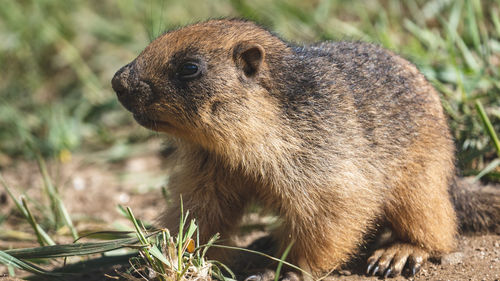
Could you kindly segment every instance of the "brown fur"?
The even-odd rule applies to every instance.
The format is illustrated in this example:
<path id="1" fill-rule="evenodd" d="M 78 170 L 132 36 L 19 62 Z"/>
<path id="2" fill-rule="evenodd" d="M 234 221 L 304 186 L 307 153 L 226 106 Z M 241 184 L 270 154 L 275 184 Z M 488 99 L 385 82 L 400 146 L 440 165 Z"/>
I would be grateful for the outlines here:
<path id="1" fill-rule="evenodd" d="M 123 105 L 133 113 L 139 123 L 149 128 L 167 133 L 175 139 L 177 166 L 169 184 L 174 199 L 182 195 L 184 206 L 199 220 L 201 239 L 205 241 L 218 231 L 227 239 L 237 225 L 247 204 L 256 201 L 282 218 L 282 224 L 275 234 L 283 249 L 292 239 L 296 241 L 288 259 L 318 276 L 344 264 L 363 242 L 363 237 L 374 230 L 376 221 L 387 220 L 395 235 L 397 242 L 382 249 L 372 259 L 382 264 L 387 260 L 404 264 L 407 258 L 426 259 L 428 255 L 439 255 L 453 249 L 456 232 L 455 214 L 447 191 L 454 172 L 454 147 L 437 93 L 412 64 L 390 52 L 366 43 L 332 42 L 303 47 L 292 46 L 251 22 L 235 20 L 212 20 L 168 32 L 154 41 L 131 63 L 120 70 L 113 79 L 113 87 Z M 185 60 L 197 62 L 203 73 L 195 79 L 184 81 L 179 78 L 179 67 Z M 174 201 L 162 218 L 163 225 L 175 231 L 180 215 L 179 201 Z"/>

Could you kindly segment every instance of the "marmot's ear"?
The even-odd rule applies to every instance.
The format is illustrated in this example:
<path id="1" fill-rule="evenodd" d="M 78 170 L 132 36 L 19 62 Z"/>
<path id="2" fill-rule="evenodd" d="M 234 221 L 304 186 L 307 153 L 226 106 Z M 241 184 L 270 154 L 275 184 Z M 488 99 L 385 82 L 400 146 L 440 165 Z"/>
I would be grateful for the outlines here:
<path id="1" fill-rule="evenodd" d="M 259 70 L 264 60 L 265 52 L 262 46 L 256 43 L 247 42 L 243 42 L 236 45 L 233 52 L 233 58 L 237 66 L 242 69 L 246 76 L 249 77 L 255 75 Z"/>

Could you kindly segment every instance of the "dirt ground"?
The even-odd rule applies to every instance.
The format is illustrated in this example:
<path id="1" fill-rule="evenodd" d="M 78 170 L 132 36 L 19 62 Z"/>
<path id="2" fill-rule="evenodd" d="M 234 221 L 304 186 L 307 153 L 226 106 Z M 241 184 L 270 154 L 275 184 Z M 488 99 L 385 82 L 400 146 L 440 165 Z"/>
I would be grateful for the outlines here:
<path id="1" fill-rule="evenodd" d="M 56 185 L 59 189 L 68 210 L 77 223 L 77 229 L 87 231 L 122 229 L 132 226 L 116 209 L 117 204 L 131 207 L 136 217 L 152 222 L 166 204 L 160 189 L 169 179 L 161 157 L 157 153 L 162 145 L 154 140 L 137 153 L 138 157 L 132 157 L 127 160 L 112 163 L 99 160 L 101 155 L 74 155 L 69 162 L 62 164 L 49 163 L 49 169 Z M 439 260 L 426 263 L 415 277 L 408 278 L 398 277 L 391 280 L 500 280 L 500 235 L 489 234 L 475 236 L 459 237 L 456 251 Z M 24 194 L 33 199 L 43 201 L 41 177 L 35 163 L 19 162 L 1 170 L 2 174 L 17 195 Z M 8 215 L 1 227 L 11 230 L 30 232 L 29 226 L 11 211 L 15 206 L 0 187 L 0 215 Z M 361 260 L 347 269 L 335 273 L 325 280 L 380 280 L 376 277 L 367 277 L 363 275 L 365 263 Z M 32 241 L 37 241 L 32 237 L 12 239 L 7 232 L 0 235 L 0 249 L 36 246 Z M 261 230 L 240 239 L 242 245 L 250 242 L 256 237 L 263 234 Z M 7 275 L 6 267 L 0 265 L 0 280 Z M 94 280 L 111 280 L 97 274 Z M 69 242 L 70 240 L 61 239 L 57 242 Z"/>

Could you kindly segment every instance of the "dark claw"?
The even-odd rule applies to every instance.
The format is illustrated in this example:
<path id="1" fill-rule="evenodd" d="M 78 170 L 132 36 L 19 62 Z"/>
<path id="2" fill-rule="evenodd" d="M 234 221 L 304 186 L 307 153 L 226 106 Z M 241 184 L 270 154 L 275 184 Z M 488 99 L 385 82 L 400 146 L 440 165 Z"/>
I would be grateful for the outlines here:
<path id="1" fill-rule="evenodd" d="M 248 277 L 243 281 L 261 281 L 262 279 L 263 278 L 259 275 L 252 275 Z"/>
<path id="2" fill-rule="evenodd" d="M 385 271 L 384 278 L 388 278 L 386 277 L 390 276 L 391 272 L 392 272 L 391 268 L 389 268 Z"/>
<path id="3" fill-rule="evenodd" d="M 370 263 L 367 267 L 366 274 L 369 275 L 371 270 L 373 267 L 375 263 L 376 262 L 374 262 Z"/>
<path id="4" fill-rule="evenodd" d="M 379 266 L 377 265 L 374 269 L 372 273 L 373 276 L 376 275 L 376 274 L 379 270 Z"/>
<path id="5" fill-rule="evenodd" d="M 420 270 L 421 269 L 421 265 L 420 264 L 416 264 L 412 267 L 411 272 L 411 276 L 415 276 Z"/>

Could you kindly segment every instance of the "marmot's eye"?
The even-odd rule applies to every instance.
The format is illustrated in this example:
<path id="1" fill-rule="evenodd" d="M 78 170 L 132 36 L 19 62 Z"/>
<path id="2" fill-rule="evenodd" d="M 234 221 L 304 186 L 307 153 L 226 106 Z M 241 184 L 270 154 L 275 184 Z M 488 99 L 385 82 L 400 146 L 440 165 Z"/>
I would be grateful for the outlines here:
<path id="1" fill-rule="evenodd" d="M 185 80 L 190 79 L 197 78 L 201 73 L 200 67 L 195 63 L 189 62 L 185 63 L 180 66 L 177 72 L 177 76 L 181 79 Z"/>

